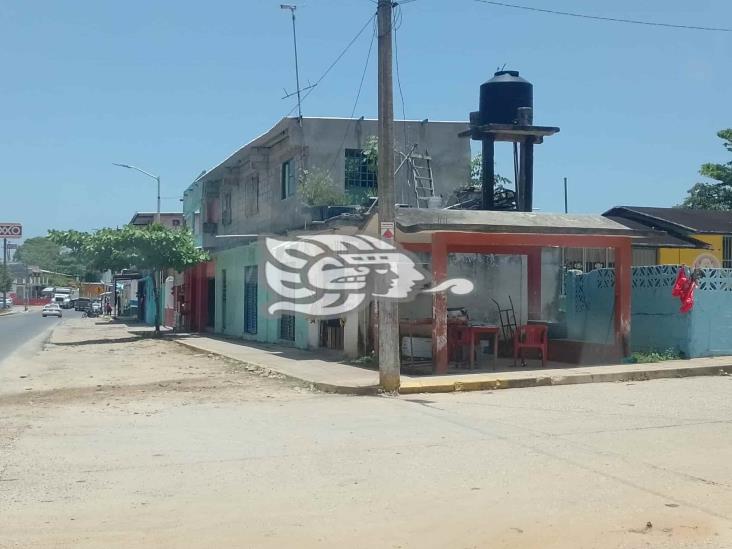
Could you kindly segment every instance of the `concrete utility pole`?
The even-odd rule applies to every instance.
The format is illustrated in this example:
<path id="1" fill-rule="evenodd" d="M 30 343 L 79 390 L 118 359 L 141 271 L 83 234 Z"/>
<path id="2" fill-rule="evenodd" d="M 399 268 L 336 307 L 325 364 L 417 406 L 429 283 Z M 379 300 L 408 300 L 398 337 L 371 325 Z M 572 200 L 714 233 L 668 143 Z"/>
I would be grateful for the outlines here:
<path id="1" fill-rule="evenodd" d="M 392 61 L 392 0 L 378 0 L 377 22 L 378 28 L 378 211 L 382 238 L 393 241 L 395 237 L 394 142 Z M 380 375 L 380 384 L 385 391 L 397 391 L 400 385 L 400 363 L 398 305 L 396 301 L 383 299 L 378 302 L 378 355 Z"/>
<path id="2" fill-rule="evenodd" d="M 3 238 L 3 264 L 6 274 L 7 272 L 7 238 Z M 3 307 L 7 307 L 7 293 L 4 289 L 3 292 Z"/>

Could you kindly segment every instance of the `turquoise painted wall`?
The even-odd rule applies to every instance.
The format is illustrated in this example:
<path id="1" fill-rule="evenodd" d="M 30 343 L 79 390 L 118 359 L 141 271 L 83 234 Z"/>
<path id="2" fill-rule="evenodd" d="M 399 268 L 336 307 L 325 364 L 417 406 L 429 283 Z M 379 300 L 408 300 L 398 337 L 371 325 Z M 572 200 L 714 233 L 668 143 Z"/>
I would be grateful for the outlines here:
<path id="1" fill-rule="evenodd" d="M 144 322 L 151 325 L 155 325 L 155 298 L 153 288 L 153 279 L 151 275 L 147 275 L 142 279 L 145 284 L 145 301 Z M 162 315 L 160 318 L 162 323 Z"/>
<path id="2" fill-rule="evenodd" d="M 695 314 L 683 314 L 679 312 L 680 300 L 670 295 L 679 269 L 675 266 L 650 266 L 633 268 L 631 307 L 632 312 L 631 323 L 631 345 L 633 351 L 662 351 L 670 349 L 681 352 L 685 356 L 692 356 L 690 331 Z M 703 314 L 703 308 L 697 308 L 696 313 Z"/>
<path id="3" fill-rule="evenodd" d="M 605 344 L 611 344 L 614 340 L 614 269 L 600 269 L 581 275 L 567 273 L 566 285 L 567 333 L 568 339 Z"/>
<path id="4" fill-rule="evenodd" d="M 705 277 L 701 280 L 700 285 L 695 294 L 695 306 L 691 313 L 689 356 L 717 356 L 732 355 L 732 269 L 705 269 Z"/>
<path id="5" fill-rule="evenodd" d="M 670 294 L 678 272 L 678 266 L 662 265 L 661 266 L 635 267 L 632 271 L 632 291 L 631 346 L 633 351 L 659 351 L 674 349 L 691 358 L 695 357 L 732 355 L 732 269 L 707 269 L 695 293 L 695 306 L 688 314 L 679 313 L 680 301 Z M 568 273 L 567 284 L 567 326 L 569 339 L 604 343 L 612 343 L 614 280 L 609 285 L 609 268 L 580 275 Z"/>
<path id="6" fill-rule="evenodd" d="M 279 339 L 279 316 L 271 317 L 266 313 L 268 305 L 276 301 L 276 297 L 269 290 L 265 281 L 264 265 L 259 263 L 260 254 L 259 243 L 252 244 L 215 252 L 216 266 L 216 308 L 215 333 L 268 343 L 291 345 L 304 349 L 308 348 L 309 321 L 300 315 L 296 315 L 295 326 L 295 342 L 287 341 Z M 257 335 L 244 333 L 245 306 L 244 301 L 244 279 L 245 267 L 258 265 L 258 292 Z M 223 270 L 226 270 L 226 288 L 227 296 L 225 309 L 223 303 Z"/>
<path id="7" fill-rule="evenodd" d="M 194 229 L 194 213 L 196 210 L 203 211 L 203 193 L 202 195 L 203 185 L 202 181 L 191 185 L 184 194 L 182 210 L 188 228 L 192 233 Z M 202 246 L 203 238 L 202 232 L 193 236 L 197 246 Z"/>

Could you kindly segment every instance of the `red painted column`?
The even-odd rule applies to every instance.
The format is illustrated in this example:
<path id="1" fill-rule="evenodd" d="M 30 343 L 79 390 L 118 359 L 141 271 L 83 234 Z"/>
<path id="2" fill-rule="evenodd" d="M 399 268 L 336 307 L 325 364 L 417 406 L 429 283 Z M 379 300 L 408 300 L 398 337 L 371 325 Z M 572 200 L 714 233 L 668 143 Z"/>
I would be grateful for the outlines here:
<path id="1" fill-rule="evenodd" d="M 447 320 L 447 295 L 445 291 L 433 294 L 432 346 L 433 352 L 433 367 L 435 374 L 445 374 L 448 370 Z M 439 233 L 433 233 L 432 238 L 431 254 L 433 285 L 438 284 L 447 279 L 447 244 L 444 236 Z"/>
<path id="2" fill-rule="evenodd" d="M 528 319 L 534 320 L 538 320 L 542 318 L 541 297 L 541 248 L 532 248 L 527 250 L 527 281 L 528 303 Z"/>
<path id="3" fill-rule="evenodd" d="M 207 267 L 206 263 L 202 263 L 197 266 L 198 301 L 197 312 L 197 324 L 199 332 L 204 332 L 208 321 L 208 288 Z"/>
<path id="4" fill-rule="evenodd" d="M 622 353 L 622 357 L 630 356 L 631 305 L 632 281 L 631 265 L 632 259 L 631 245 L 629 239 L 626 244 L 614 248 L 615 256 L 615 320 L 616 342 L 619 349 Z"/>
<path id="5" fill-rule="evenodd" d="M 183 317 L 184 324 L 183 327 L 184 331 L 192 331 L 191 317 L 193 305 L 193 285 L 192 268 L 188 268 L 184 273 L 184 300 L 186 309 L 186 313 Z"/>

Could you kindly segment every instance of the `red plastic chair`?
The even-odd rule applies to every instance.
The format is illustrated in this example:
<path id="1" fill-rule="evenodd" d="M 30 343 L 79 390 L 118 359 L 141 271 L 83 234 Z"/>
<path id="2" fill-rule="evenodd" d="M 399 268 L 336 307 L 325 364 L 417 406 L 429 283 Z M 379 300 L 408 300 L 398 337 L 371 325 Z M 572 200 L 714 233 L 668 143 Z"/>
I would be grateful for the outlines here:
<path id="1" fill-rule="evenodd" d="M 464 349 L 469 343 L 469 329 L 467 323 L 465 324 L 448 325 L 448 354 L 450 360 L 457 361 L 457 356 L 459 351 L 461 361 L 465 360 L 464 355 Z"/>
<path id="2" fill-rule="evenodd" d="M 541 350 L 542 367 L 546 366 L 547 354 L 547 326 L 543 325 L 520 325 L 514 335 L 514 368 L 517 364 L 517 358 L 521 356 L 522 365 L 525 365 L 523 350 L 527 348 Z"/>

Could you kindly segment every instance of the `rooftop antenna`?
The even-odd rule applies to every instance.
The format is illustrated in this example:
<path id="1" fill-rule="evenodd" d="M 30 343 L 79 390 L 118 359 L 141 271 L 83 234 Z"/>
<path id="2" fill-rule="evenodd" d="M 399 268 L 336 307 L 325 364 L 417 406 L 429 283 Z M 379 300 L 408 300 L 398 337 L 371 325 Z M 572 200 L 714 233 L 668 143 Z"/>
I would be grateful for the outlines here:
<path id="1" fill-rule="evenodd" d="M 296 92 L 288 94 L 286 90 L 283 99 L 290 97 L 293 95 L 297 95 L 298 118 L 298 123 L 302 126 L 301 95 L 301 91 L 314 87 L 314 85 L 310 85 L 303 89 L 300 88 L 299 79 L 298 56 L 297 50 L 296 29 L 296 22 L 295 13 L 297 6 L 293 4 L 281 4 L 280 8 L 284 10 L 290 10 L 292 18 L 293 37 L 296 80 Z"/>

